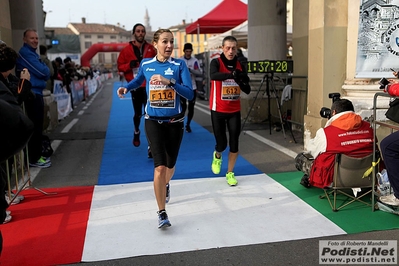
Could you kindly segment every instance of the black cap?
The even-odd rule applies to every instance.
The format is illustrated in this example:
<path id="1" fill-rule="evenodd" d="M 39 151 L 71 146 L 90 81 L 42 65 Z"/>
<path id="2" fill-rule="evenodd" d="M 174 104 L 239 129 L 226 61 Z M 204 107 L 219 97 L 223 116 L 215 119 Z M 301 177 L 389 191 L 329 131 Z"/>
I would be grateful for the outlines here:
<path id="1" fill-rule="evenodd" d="M 143 24 L 139 23 L 138 23 L 134 25 L 132 31 L 132 36 L 134 34 L 135 30 L 138 26 L 142 26 L 145 30 L 145 26 Z"/>
<path id="2" fill-rule="evenodd" d="M 61 58 L 62 57 L 58 57 L 54 59 L 56 60 L 55 61 L 59 63 L 61 66 L 63 63 L 63 62 Z"/>
<path id="3" fill-rule="evenodd" d="M 193 50 L 193 47 L 191 43 L 188 43 L 184 44 L 184 46 L 183 51 L 188 50 Z"/>

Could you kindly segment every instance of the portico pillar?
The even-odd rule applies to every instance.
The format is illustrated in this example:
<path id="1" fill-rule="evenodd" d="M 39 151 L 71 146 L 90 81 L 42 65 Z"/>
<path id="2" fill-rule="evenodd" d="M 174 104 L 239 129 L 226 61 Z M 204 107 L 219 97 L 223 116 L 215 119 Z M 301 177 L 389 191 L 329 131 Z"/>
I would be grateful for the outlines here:
<path id="1" fill-rule="evenodd" d="M 304 116 L 306 114 L 307 106 L 308 69 L 309 39 L 309 0 L 291 0 L 293 3 L 293 31 L 292 36 L 293 54 L 292 59 L 294 63 L 294 70 L 292 82 L 293 91 L 292 92 L 292 120 L 298 122 L 298 126 L 302 131 Z"/>
<path id="2" fill-rule="evenodd" d="M 286 0 L 248 0 L 248 61 L 273 60 L 281 60 L 287 58 L 287 34 L 286 25 L 287 5 Z M 266 91 L 266 82 L 262 83 L 263 74 L 250 74 L 252 92 L 248 95 L 242 94 L 241 105 L 243 118 L 248 114 L 248 121 L 257 122 L 261 122 L 268 118 L 268 102 L 266 93 L 257 94 L 257 90 Z M 277 108 L 272 104 L 275 104 L 274 99 L 271 103 L 271 114 L 277 112 Z"/>
<path id="3" fill-rule="evenodd" d="M 347 36 L 348 18 L 348 1 L 344 0 L 326 0 L 322 1 L 318 0 L 309 0 L 309 10 L 308 65 L 308 89 L 307 112 L 304 118 L 304 125 L 305 133 L 309 132 L 311 137 L 314 137 L 316 131 L 325 124 L 326 120 L 320 117 L 319 112 L 322 106 L 331 107 L 332 101 L 328 98 L 328 94 L 334 92 L 340 92 L 346 77 Z M 294 46 L 293 53 L 299 52 L 294 41 L 293 46 Z M 294 25 L 299 18 L 295 19 L 294 15 Z M 294 7 L 298 4 L 294 0 Z"/>
<path id="4" fill-rule="evenodd" d="M 248 60 L 253 61 L 268 59 L 271 60 L 282 59 L 286 59 L 287 52 L 286 21 L 287 10 L 286 5 L 286 0 L 248 0 L 248 36 L 251 36 L 248 39 Z"/>
<path id="5" fill-rule="evenodd" d="M 12 33 L 13 47 L 17 52 L 23 44 L 23 32 L 28 28 L 32 28 L 38 31 L 39 39 L 39 44 L 45 44 L 44 27 L 44 22 L 42 0 L 34 0 L 30 1 L 20 0 L 13 0 L 9 1 L 10 7 L 11 21 Z"/>
<path id="6" fill-rule="evenodd" d="M 5 41 L 8 45 L 12 45 L 11 28 L 11 23 L 10 14 L 9 9 L 10 11 L 9 4 L 9 0 L 0 0 L 0 6 L 2 7 L 0 10 L 0 40 Z"/>

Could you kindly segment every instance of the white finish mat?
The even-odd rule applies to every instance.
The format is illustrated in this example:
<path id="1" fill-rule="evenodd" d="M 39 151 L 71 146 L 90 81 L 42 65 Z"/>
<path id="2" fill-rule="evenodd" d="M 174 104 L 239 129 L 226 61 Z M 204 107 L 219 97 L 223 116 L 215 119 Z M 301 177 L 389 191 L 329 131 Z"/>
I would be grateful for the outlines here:
<path id="1" fill-rule="evenodd" d="M 172 226 L 161 230 L 157 228 L 157 209 L 152 182 L 126 184 L 103 186 L 95 186 L 83 253 L 81 261 L 97 261 L 145 255 L 149 255 L 254 244 L 346 234 L 344 231 L 278 183 L 265 174 L 237 176 L 239 184 L 235 187 L 229 187 L 224 178 L 207 178 L 180 180 L 171 180 L 171 200 L 166 209 Z"/>

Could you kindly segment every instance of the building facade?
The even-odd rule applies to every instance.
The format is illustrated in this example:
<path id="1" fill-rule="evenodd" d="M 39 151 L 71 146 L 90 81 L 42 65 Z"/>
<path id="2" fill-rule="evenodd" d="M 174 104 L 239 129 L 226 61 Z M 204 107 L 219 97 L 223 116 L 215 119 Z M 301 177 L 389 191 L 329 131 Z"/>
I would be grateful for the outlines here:
<path id="1" fill-rule="evenodd" d="M 178 58 L 179 57 L 183 56 L 183 48 L 185 43 L 191 43 L 193 46 L 193 54 L 198 54 L 203 52 L 207 50 L 207 40 L 214 35 L 210 34 L 186 34 L 186 27 L 190 24 L 186 24 L 186 20 L 182 20 L 182 23 L 174 26 L 170 27 L 169 28 L 174 35 L 175 40 L 174 41 L 174 57 Z"/>
<path id="2" fill-rule="evenodd" d="M 83 17 L 82 23 L 69 23 L 67 27 L 75 34 L 79 36 L 81 54 L 84 54 L 93 44 L 104 43 L 125 43 L 131 41 L 131 31 L 128 31 L 118 26 L 106 24 L 87 23 Z M 90 63 L 92 67 L 102 69 L 116 69 L 116 64 L 119 53 L 117 52 L 99 52 L 91 59 Z"/>
<path id="3" fill-rule="evenodd" d="M 370 16 L 379 15 L 378 11 L 374 13 L 374 7 L 396 4 L 397 0 L 292 0 L 293 31 L 292 36 L 294 68 L 294 75 L 307 78 L 292 78 L 294 91 L 293 98 L 293 116 L 299 116 L 298 121 L 302 121 L 303 128 L 313 136 L 317 129 L 324 125 L 325 119 L 320 117 L 319 112 L 322 106 L 331 106 L 331 100 L 327 95 L 332 92 L 340 92 L 343 97 L 351 99 L 355 105 L 356 111 L 362 113 L 364 117 L 371 113 L 373 95 L 379 91 L 378 78 L 358 78 L 356 72 L 356 64 L 358 51 L 360 11 L 361 4 L 370 11 Z M 280 59 L 286 57 L 286 46 L 287 0 L 248 0 L 248 59 L 252 61 L 263 59 Z M 43 21 L 44 14 L 41 0 L 24 1 L 20 0 L 0 0 L 1 7 L 0 14 L 0 38 L 7 43 L 17 49 L 22 45 L 22 32 L 29 27 L 36 27 L 43 43 L 44 30 Z M 87 29 L 85 23 L 72 23 L 67 27 L 80 36 L 81 53 L 85 51 L 90 42 L 124 42 L 131 39 L 131 32 L 125 30 L 126 34 L 119 33 L 118 27 L 109 25 L 106 30 L 104 24 L 98 29 Z M 182 48 L 185 42 L 191 42 L 194 47 L 194 54 L 206 51 L 205 44 L 210 35 L 199 36 L 195 34 L 189 35 L 185 34 L 186 22 L 181 24 L 170 28 L 175 35 L 175 57 L 182 56 Z M 112 62 L 117 55 L 113 53 L 93 58 L 93 64 Z M 298 105 L 305 105 L 304 111 L 294 111 Z M 372 36 L 365 32 L 361 37 L 361 41 Z M 152 37 L 152 33 L 147 32 L 148 37 Z M 25 20 L 17 19 L 24 16 Z M 304 93 L 299 96 L 295 93 Z"/>

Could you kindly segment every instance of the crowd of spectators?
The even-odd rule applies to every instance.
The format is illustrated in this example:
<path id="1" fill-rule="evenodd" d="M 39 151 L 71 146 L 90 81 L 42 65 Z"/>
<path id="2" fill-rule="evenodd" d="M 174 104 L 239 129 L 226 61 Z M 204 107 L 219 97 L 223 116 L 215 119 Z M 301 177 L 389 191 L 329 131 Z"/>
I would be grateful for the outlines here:
<path id="1" fill-rule="evenodd" d="M 72 98 L 71 85 L 74 80 L 90 79 L 95 76 L 95 72 L 91 68 L 78 65 L 68 57 L 64 58 L 58 57 L 53 60 L 48 59 L 48 47 L 44 45 L 39 45 L 37 32 L 33 29 L 27 29 L 24 33 L 23 38 L 24 44 L 19 50 L 15 50 L 0 40 L 0 89 L 1 118 L 0 124 L 9 129 L 1 131 L 9 135 L 1 139 L 7 139 L 7 143 L 2 143 L 0 166 L 0 191 L 5 197 L 0 199 L 0 223 L 5 223 L 11 221 L 11 216 L 9 211 L 5 211 L 8 205 L 20 203 L 24 199 L 22 195 L 14 195 L 11 191 L 7 191 L 8 187 L 7 169 L 12 169 L 13 159 L 12 155 L 17 151 L 21 150 L 25 145 L 29 147 L 29 165 L 32 167 L 46 168 L 51 166 L 51 162 L 49 157 L 43 155 L 43 150 L 44 128 L 43 124 L 44 110 L 43 91 L 47 90 L 53 94 L 55 80 L 60 80 Z M 16 127 L 18 121 L 28 123 L 31 128 L 29 132 L 29 136 L 25 138 L 17 137 L 10 127 Z M 7 120 L 7 115 L 15 115 L 19 114 L 22 118 L 17 121 L 15 117 L 11 117 Z M 8 110 L 4 109 L 11 107 L 19 111 L 4 113 Z M 24 145 L 20 145 L 20 139 L 25 139 Z M 1 235 L 0 237 L 0 253 L 1 251 Z M 25 114 L 23 111 L 23 104 L 25 107 Z"/>
<path id="2" fill-rule="evenodd" d="M 51 63 L 52 67 L 54 71 L 50 79 L 52 84 L 51 88 L 51 92 L 53 92 L 54 84 L 54 80 L 60 80 L 66 88 L 68 93 L 71 93 L 72 98 L 71 88 L 71 84 L 73 80 L 90 79 L 94 77 L 94 72 L 92 68 L 80 65 L 73 62 L 69 56 L 64 59 L 60 57 L 56 57 Z"/>
<path id="3" fill-rule="evenodd" d="M 11 157 L 25 146 L 32 134 L 34 129 L 34 123 L 23 113 L 22 104 L 26 101 L 30 101 L 32 97 L 31 91 L 32 85 L 30 81 L 31 77 L 28 69 L 23 69 L 19 78 L 13 75 L 12 73 L 17 61 L 18 55 L 16 51 L 0 40 L 0 129 L 0 194 L 6 196 L 0 197 L 0 223 L 7 223 L 12 219 L 11 212 L 7 209 L 10 204 L 18 202 L 24 199 L 23 196 L 12 195 L 11 191 L 7 191 L 9 186 L 7 175 L 7 171 L 12 168 L 14 162 Z M 0 256 L 1 254 L 3 241 L 0 229 Z"/>

